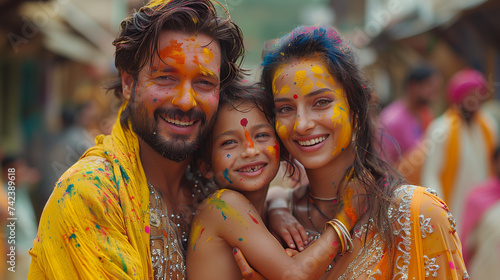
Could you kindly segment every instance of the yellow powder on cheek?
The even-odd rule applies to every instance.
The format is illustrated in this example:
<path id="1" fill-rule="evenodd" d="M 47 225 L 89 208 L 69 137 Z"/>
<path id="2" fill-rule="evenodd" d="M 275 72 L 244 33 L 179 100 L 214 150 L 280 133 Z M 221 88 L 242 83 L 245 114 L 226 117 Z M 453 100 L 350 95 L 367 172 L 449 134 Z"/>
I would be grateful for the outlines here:
<path id="1" fill-rule="evenodd" d="M 352 135 L 352 127 L 349 118 L 349 113 L 347 105 L 345 102 L 339 102 L 341 103 L 334 106 L 333 113 L 331 120 L 334 126 L 341 126 L 341 128 L 338 137 L 337 144 L 334 151 L 331 155 L 335 155 L 342 151 L 349 143 L 350 139 Z"/>
<path id="2" fill-rule="evenodd" d="M 267 148 L 268 152 L 274 156 L 276 156 L 276 149 L 272 146 L 267 146 Z"/>
<path id="3" fill-rule="evenodd" d="M 276 121 L 276 125 L 275 125 L 278 136 L 282 139 L 287 139 L 287 130 L 285 126 L 283 125 L 278 121 Z"/>

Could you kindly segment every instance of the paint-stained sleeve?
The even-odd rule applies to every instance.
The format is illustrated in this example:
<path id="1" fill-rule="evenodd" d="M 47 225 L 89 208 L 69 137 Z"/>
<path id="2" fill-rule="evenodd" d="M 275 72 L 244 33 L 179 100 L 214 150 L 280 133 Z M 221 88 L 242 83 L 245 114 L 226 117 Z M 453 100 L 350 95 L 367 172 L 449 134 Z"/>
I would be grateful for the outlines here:
<path id="1" fill-rule="evenodd" d="M 30 251 L 32 261 L 28 279 L 143 279 L 147 277 L 136 275 L 136 271 L 140 271 L 141 262 L 138 254 L 129 241 L 124 225 L 123 215 L 118 196 L 117 185 L 111 169 L 107 164 L 82 160 L 66 172 L 57 184 L 49 200 L 46 205 L 42 215 L 37 236 Z"/>

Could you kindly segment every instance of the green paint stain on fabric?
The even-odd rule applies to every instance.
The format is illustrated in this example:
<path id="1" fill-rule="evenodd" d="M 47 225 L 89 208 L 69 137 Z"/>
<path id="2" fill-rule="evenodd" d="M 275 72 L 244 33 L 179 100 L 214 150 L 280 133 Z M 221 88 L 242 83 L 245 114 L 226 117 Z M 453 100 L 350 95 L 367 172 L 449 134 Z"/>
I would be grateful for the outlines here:
<path id="1" fill-rule="evenodd" d="M 122 174 L 122 176 L 127 183 L 128 183 L 130 179 L 128 175 L 122 166 L 120 166 L 120 170 Z"/>
<path id="2" fill-rule="evenodd" d="M 76 239 L 76 237 L 75 233 L 74 233 L 70 235 L 69 238 L 70 239 Z"/>
<path id="3" fill-rule="evenodd" d="M 74 186 L 75 185 L 71 184 L 69 186 L 68 184 L 67 190 L 66 188 L 65 194 L 67 193 L 71 196 L 73 194 L 74 188 L 73 190 Z"/>

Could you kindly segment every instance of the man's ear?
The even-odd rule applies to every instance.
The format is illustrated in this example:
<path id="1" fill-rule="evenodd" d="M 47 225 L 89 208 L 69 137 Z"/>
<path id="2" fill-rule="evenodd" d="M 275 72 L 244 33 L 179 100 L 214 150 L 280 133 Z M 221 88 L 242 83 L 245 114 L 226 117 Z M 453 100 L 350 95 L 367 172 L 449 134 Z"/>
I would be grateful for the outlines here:
<path id="1" fill-rule="evenodd" d="M 122 71 L 121 73 L 122 87 L 122 93 L 124 97 L 126 100 L 130 100 L 130 96 L 131 97 L 134 84 L 134 77 L 130 74 L 125 71 Z"/>
<path id="2" fill-rule="evenodd" d="M 207 179 L 212 179 L 214 176 L 214 172 L 210 165 L 205 161 L 202 159 L 198 159 L 198 166 L 199 170 L 203 176 Z"/>

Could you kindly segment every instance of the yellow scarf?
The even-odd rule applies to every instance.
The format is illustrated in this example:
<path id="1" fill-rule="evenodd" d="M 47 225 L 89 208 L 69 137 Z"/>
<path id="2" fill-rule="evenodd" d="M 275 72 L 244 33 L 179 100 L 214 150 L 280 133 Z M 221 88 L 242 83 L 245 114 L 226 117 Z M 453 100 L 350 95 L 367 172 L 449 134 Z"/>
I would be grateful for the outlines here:
<path id="1" fill-rule="evenodd" d="M 29 279 L 152 279 L 153 272 L 151 260 L 149 226 L 149 195 L 146 178 L 140 159 L 138 138 L 130 129 L 123 129 L 120 123 L 120 116 L 127 104 L 125 101 L 120 110 L 111 135 L 96 137 L 96 145 L 88 150 L 60 179 L 44 210 L 33 248 L 30 252 L 32 256 Z"/>
<path id="2" fill-rule="evenodd" d="M 449 118 L 450 127 L 450 131 L 448 143 L 445 153 L 445 163 L 441 172 L 441 180 L 443 192 L 443 200 L 447 202 L 450 197 L 456 177 L 456 173 L 458 168 L 458 164 L 460 159 L 460 131 L 464 121 L 457 108 L 450 108 L 445 113 L 445 118 Z M 484 136 L 485 140 L 487 155 L 492 155 L 494 142 L 493 136 L 480 112 L 477 112 L 474 117 L 473 121 L 479 124 Z M 491 176 L 493 173 L 493 167 L 490 161 L 489 170 Z"/>

